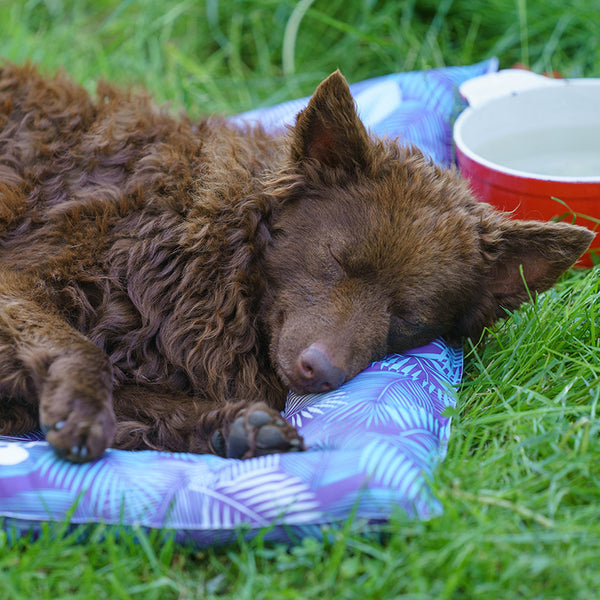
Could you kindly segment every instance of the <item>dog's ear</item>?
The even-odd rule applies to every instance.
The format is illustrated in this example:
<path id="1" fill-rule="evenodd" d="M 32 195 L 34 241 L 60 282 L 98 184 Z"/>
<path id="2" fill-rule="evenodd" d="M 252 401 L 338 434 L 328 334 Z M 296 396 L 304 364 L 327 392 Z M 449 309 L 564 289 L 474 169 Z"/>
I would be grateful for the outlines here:
<path id="1" fill-rule="evenodd" d="M 485 326 L 489 325 L 496 319 L 506 316 L 506 311 L 512 311 L 538 293 L 549 289 L 565 271 L 570 268 L 589 246 L 595 235 L 591 231 L 583 227 L 557 222 L 520 221 L 507 218 L 496 213 L 498 217 L 487 221 L 483 218 L 481 225 L 484 230 L 481 236 L 482 251 L 484 258 L 484 280 L 480 293 L 470 314 L 465 314 L 461 324 L 462 334 L 477 338 Z M 495 222 L 493 228 L 489 228 L 490 222 Z"/>
<path id="2" fill-rule="evenodd" d="M 495 298 L 499 315 L 506 309 L 512 310 L 528 299 L 529 295 L 549 289 L 566 270 L 570 268 L 589 246 L 594 236 L 592 232 L 586 228 L 564 223 L 513 220 L 508 219 L 503 221 L 497 238 L 490 248 L 491 267 L 488 282 L 489 288 Z"/>
<path id="3" fill-rule="evenodd" d="M 312 159 L 325 166 L 343 169 L 349 171 L 365 167 L 369 160 L 369 140 L 367 132 L 357 113 L 347 82 L 338 70 L 320 84 L 304 110 L 298 114 L 292 136 L 292 160 L 301 164 L 305 161 Z"/>

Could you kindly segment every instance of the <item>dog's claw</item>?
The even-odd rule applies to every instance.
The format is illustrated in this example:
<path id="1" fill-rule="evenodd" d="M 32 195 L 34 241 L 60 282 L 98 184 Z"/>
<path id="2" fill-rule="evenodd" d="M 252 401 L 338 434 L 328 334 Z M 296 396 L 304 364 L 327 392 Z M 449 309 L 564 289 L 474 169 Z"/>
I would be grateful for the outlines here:
<path id="1" fill-rule="evenodd" d="M 83 463 L 88 461 L 88 450 L 86 446 L 73 445 L 67 452 L 67 450 L 59 449 L 55 448 L 56 453 L 59 457 L 67 460 L 74 463 Z"/>
<path id="2" fill-rule="evenodd" d="M 70 453 L 70 457 L 73 457 L 74 462 L 82 461 L 86 460 L 88 454 L 88 450 L 86 446 L 73 446 Z"/>
<path id="3" fill-rule="evenodd" d="M 64 427 L 66 422 L 64 421 L 60 421 L 52 425 L 50 425 L 42 423 L 40 424 L 40 428 L 43 434 L 45 435 L 49 432 L 54 431 L 59 431 Z"/>
<path id="4" fill-rule="evenodd" d="M 60 448 L 54 448 L 56 453 L 59 458 L 67 460 L 74 463 L 83 463 L 89 461 L 88 456 L 89 452 L 86 446 L 73 445 L 69 450 L 67 450 Z"/>

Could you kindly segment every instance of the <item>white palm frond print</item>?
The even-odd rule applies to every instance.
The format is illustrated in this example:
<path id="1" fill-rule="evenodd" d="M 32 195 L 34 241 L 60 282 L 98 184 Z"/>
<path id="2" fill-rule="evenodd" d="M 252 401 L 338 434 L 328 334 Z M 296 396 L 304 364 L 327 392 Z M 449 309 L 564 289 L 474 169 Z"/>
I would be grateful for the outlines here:
<path id="1" fill-rule="evenodd" d="M 178 498 L 170 515 L 171 524 L 177 521 L 186 521 L 191 517 L 205 527 L 211 526 L 222 529 L 232 528 L 247 523 L 260 526 L 267 526 L 275 521 L 285 519 L 290 522 L 299 523 L 313 520 L 319 516 L 319 503 L 307 484 L 295 476 L 280 470 L 279 455 L 272 455 L 244 461 L 226 461 L 234 464 L 226 466 L 219 471 L 218 476 L 214 481 L 194 480 L 189 483 L 186 495 Z"/>

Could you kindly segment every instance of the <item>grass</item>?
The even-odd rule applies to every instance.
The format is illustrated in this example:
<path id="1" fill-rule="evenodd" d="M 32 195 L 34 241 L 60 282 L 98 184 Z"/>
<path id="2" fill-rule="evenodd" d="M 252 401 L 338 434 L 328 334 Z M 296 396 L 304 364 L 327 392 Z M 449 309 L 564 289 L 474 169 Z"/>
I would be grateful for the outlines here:
<path id="1" fill-rule="evenodd" d="M 345 528 L 323 541 L 308 539 L 293 547 L 244 540 L 225 548 L 200 550 L 175 543 L 169 532 L 124 531 L 99 525 L 72 531 L 58 524 L 46 525 L 37 539 L 15 539 L 0 529 L 0 587 L 2 599 L 121 598 L 159 599 L 216 598 L 246 599 L 463 598 L 597 598 L 600 587 L 600 445 L 598 412 L 600 363 L 598 347 L 600 271 L 571 272 L 550 292 L 494 328 L 483 347 L 467 348 L 467 364 L 447 457 L 433 485 L 444 506 L 444 515 L 425 523 L 408 523 L 400 516 L 366 536 Z M 469 63 L 497 54 L 503 67 L 524 61 L 537 71 L 558 70 L 569 76 L 600 76 L 600 12 L 594 0 L 491 1 L 303 0 L 299 2 L 267 0 L 94 0 L 0 1 L 0 55 L 14 61 L 34 60 L 50 71 L 62 67 L 92 90 L 97 77 L 147 86 L 159 100 L 194 113 L 235 112 L 310 93 L 319 80 L 339 66 L 351 81 L 395 71 Z"/>

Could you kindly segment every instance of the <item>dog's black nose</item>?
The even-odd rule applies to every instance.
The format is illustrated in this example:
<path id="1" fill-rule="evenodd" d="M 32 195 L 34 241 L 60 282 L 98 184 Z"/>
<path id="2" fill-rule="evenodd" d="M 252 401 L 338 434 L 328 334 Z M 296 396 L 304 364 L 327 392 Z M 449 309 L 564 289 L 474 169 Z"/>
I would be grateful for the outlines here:
<path id="1" fill-rule="evenodd" d="M 329 391 L 337 388 L 345 381 L 345 372 L 332 364 L 325 351 L 316 345 L 312 344 L 301 352 L 297 362 L 297 372 L 302 384 L 303 389 L 307 392 L 317 393 Z"/>

